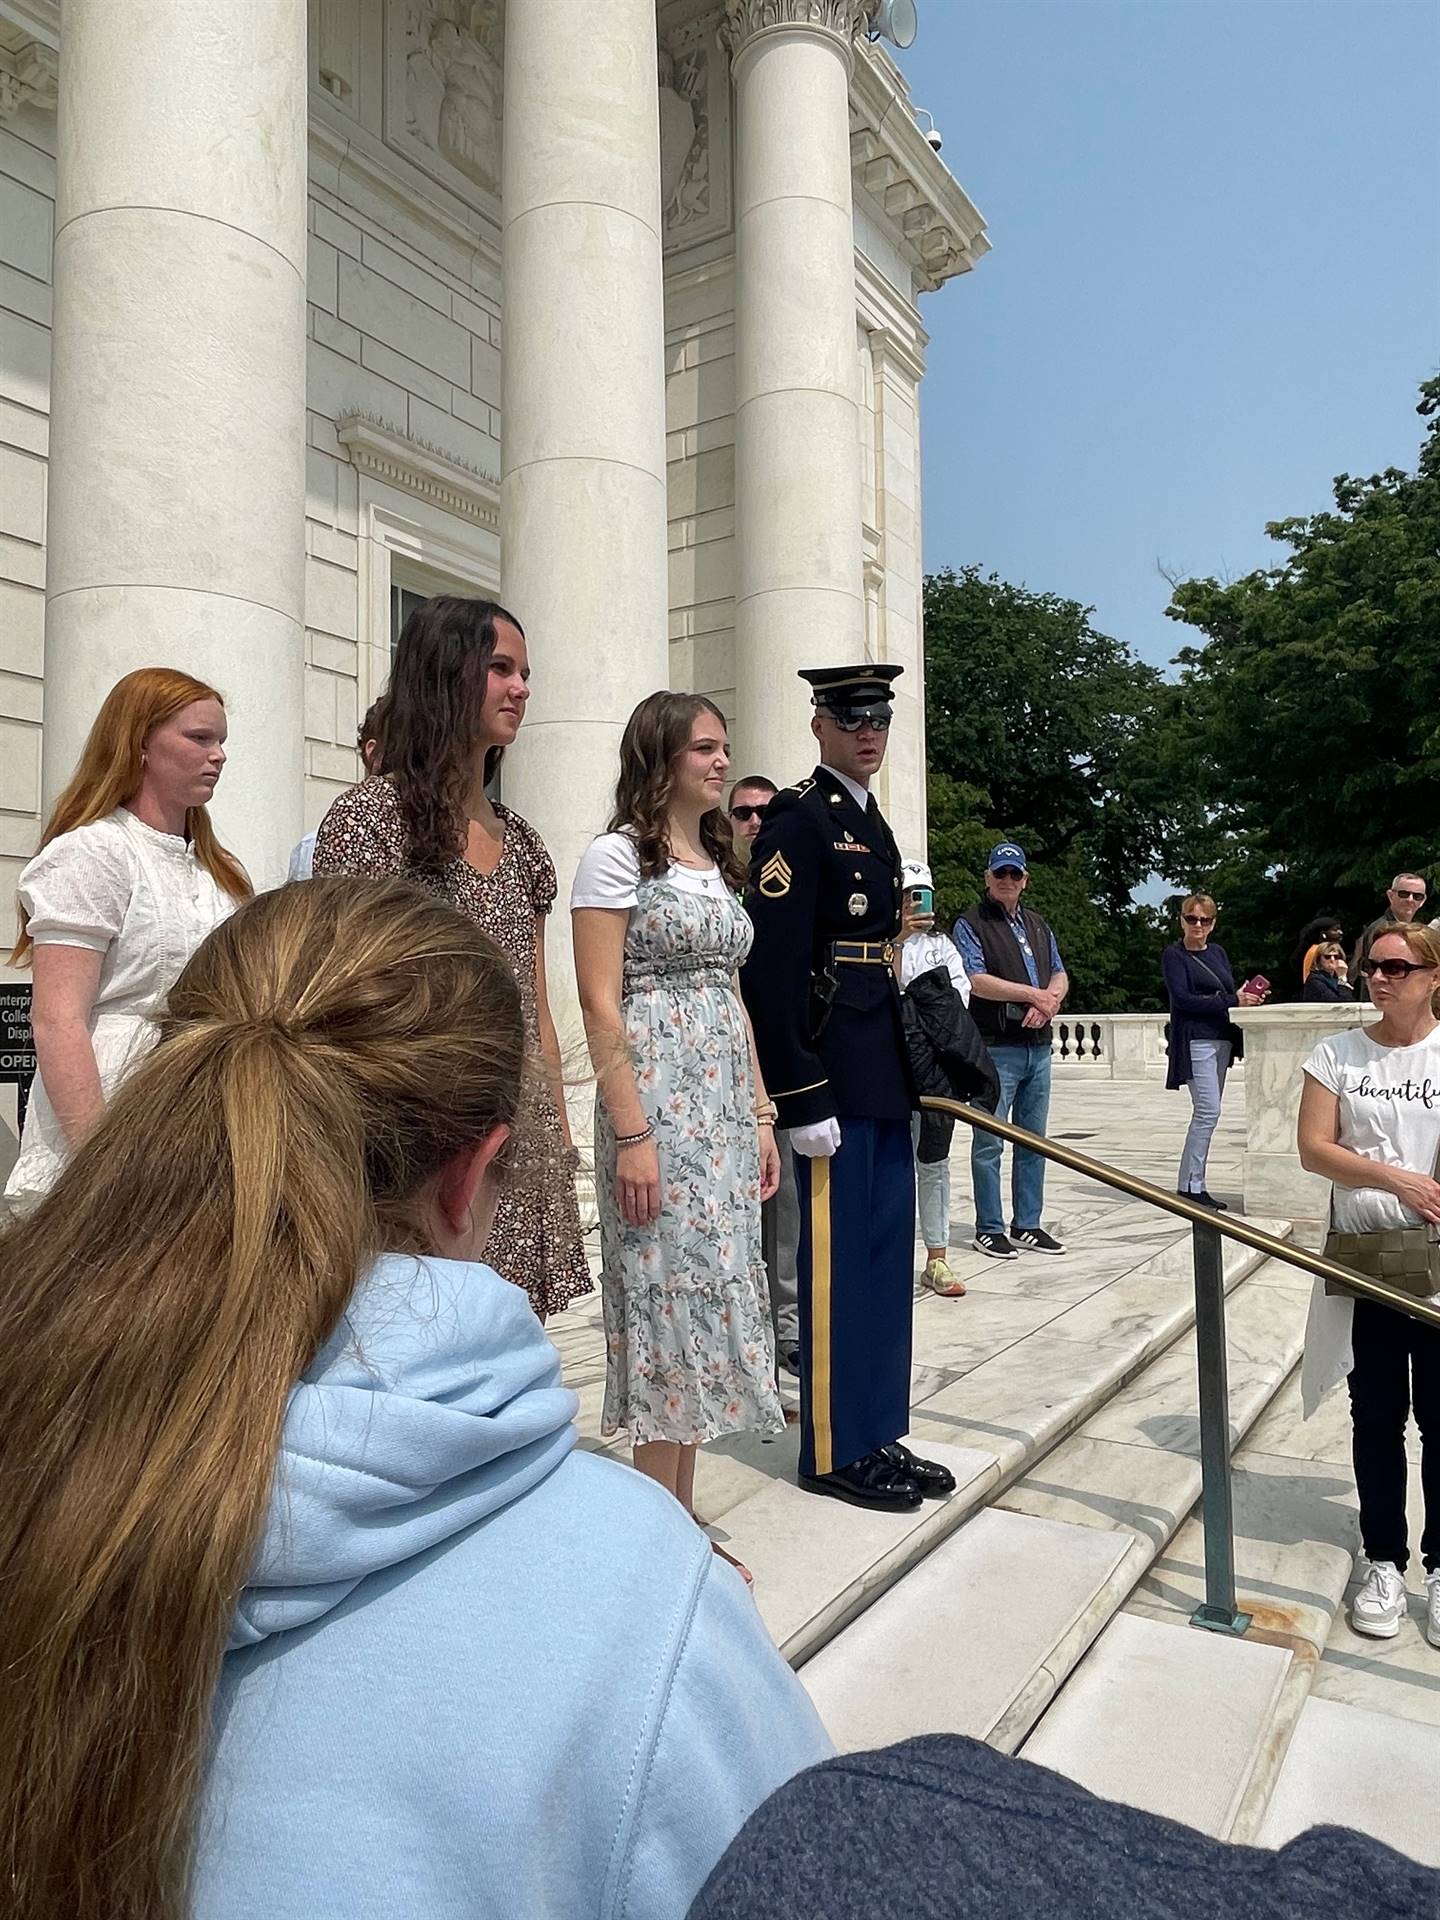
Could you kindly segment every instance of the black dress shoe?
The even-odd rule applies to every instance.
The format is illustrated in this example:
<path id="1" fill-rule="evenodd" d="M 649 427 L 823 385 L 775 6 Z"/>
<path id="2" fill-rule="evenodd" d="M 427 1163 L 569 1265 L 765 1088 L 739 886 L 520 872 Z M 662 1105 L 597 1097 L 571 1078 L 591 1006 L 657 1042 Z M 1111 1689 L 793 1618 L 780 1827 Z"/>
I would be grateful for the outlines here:
<path id="1" fill-rule="evenodd" d="M 879 1451 L 881 1456 L 902 1472 L 919 1487 L 923 1495 L 929 1497 L 943 1497 L 955 1491 L 956 1482 L 952 1473 L 940 1464 L 923 1460 L 897 1441 Z"/>
<path id="2" fill-rule="evenodd" d="M 799 1484 L 812 1492 L 827 1494 L 861 1506 L 898 1511 L 912 1511 L 922 1503 L 921 1489 L 912 1478 L 879 1453 L 874 1453 L 826 1475 L 799 1475 Z"/>
<path id="3" fill-rule="evenodd" d="M 1201 1203 L 1216 1211 L 1228 1211 L 1228 1204 L 1209 1194 L 1208 1190 L 1203 1190 L 1199 1196 Z"/>

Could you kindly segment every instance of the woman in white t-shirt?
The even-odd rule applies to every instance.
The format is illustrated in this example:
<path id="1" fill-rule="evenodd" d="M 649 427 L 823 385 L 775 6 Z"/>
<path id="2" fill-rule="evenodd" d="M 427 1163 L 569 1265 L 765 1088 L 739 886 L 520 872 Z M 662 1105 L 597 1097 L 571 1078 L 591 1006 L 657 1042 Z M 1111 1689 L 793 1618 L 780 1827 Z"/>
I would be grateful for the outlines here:
<path id="1" fill-rule="evenodd" d="M 218 841 L 206 810 L 226 760 L 227 717 L 218 692 L 179 670 L 158 667 L 135 670 L 112 687 L 95 719 L 73 777 L 60 796 L 18 884 L 20 936 L 10 960 L 33 966 L 32 1016 L 38 1067 L 16 1163 L 4 1194 L 15 1210 L 31 1207 L 54 1183 L 71 1152 L 102 1111 L 129 1062 L 154 1041 L 156 1016 L 164 997 L 206 935 L 252 892 L 243 867 Z"/>
<path id="2" fill-rule="evenodd" d="M 1332 1181 L 1332 1222 L 1340 1231 L 1367 1232 L 1440 1223 L 1440 1183 L 1435 1176 L 1440 1147 L 1440 936 L 1414 924 L 1387 929 L 1376 938 L 1362 967 L 1381 1018 L 1372 1026 L 1346 1028 L 1321 1042 L 1307 1060 L 1297 1133 L 1301 1163 Z M 1384 1639 L 1397 1634 L 1407 1606 L 1404 1572 L 1408 1562 L 1406 1425 L 1412 1409 L 1422 1437 L 1424 1528 L 1421 1544 L 1428 1593 L 1427 1635 L 1440 1647 L 1440 1330 L 1376 1301 L 1328 1295 L 1317 1281 L 1307 1330 L 1302 1383 L 1306 1415 L 1348 1374 L 1353 1426 L 1353 1454 L 1366 1573 L 1350 1610 L 1355 1631 Z"/>
<path id="3" fill-rule="evenodd" d="M 706 1441 L 732 1432 L 782 1430 L 760 1230 L 760 1204 L 774 1193 L 780 1172 L 772 1121 L 735 975 L 752 942 L 751 923 L 737 895 L 744 876 L 722 808 L 729 753 L 725 722 L 717 707 L 702 697 L 660 691 L 643 701 L 627 723 L 611 827 L 582 856 L 572 893 L 577 982 L 598 1085 L 595 1158 L 608 1364 L 602 1431 L 628 1430 L 636 1466 L 668 1488 L 692 1515 L 696 1451 Z"/>

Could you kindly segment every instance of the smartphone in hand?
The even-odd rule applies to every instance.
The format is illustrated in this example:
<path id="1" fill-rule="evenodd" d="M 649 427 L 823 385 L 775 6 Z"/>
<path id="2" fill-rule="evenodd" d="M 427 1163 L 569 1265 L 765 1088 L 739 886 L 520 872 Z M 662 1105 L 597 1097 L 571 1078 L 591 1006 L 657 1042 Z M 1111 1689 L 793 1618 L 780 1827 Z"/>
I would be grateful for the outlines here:
<path id="1" fill-rule="evenodd" d="M 1240 990 L 1241 993 L 1249 994 L 1261 999 L 1267 998 L 1271 991 L 1271 984 L 1267 978 L 1260 974 L 1255 974 L 1245 981 Z"/>

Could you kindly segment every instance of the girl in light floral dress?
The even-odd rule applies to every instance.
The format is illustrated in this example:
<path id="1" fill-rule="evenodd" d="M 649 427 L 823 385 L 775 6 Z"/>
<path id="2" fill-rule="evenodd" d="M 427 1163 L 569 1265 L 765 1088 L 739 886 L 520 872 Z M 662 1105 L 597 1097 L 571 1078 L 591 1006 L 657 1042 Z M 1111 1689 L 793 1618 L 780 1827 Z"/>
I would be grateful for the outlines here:
<path id="1" fill-rule="evenodd" d="M 775 1190 L 780 1172 L 773 1123 L 733 976 L 750 946 L 751 926 L 737 895 L 743 876 L 721 805 L 730 758 L 723 715 L 704 698 L 660 691 L 641 703 L 627 724 L 611 826 L 582 857 L 572 893 L 577 979 L 597 1078 L 596 1161 L 607 1360 L 603 1431 L 628 1430 L 636 1466 L 665 1485 L 692 1514 L 696 1449 L 722 1433 L 781 1430 L 759 1209 Z"/>

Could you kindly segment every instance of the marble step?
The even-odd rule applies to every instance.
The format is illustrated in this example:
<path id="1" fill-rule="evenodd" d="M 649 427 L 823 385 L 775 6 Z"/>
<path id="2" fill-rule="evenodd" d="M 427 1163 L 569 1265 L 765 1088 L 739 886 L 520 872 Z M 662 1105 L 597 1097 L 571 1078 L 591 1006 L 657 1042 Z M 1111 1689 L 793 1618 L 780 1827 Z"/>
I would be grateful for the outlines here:
<path id="1" fill-rule="evenodd" d="M 1194 1299 L 1189 1235 L 1184 1234 L 1116 1281 L 1066 1306 L 1032 1332 L 966 1370 L 962 1376 L 917 1402 L 912 1411 L 913 1434 L 983 1449 L 995 1456 L 1004 1486 L 1079 1427 L 1140 1372 L 1194 1328 Z M 1227 1295 L 1255 1275 L 1266 1282 L 1288 1272 L 1247 1247 L 1226 1241 L 1223 1262 Z M 1027 1287 L 1066 1286 L 1069 1261 L 1057 1261 L 1018 1276 Z M 1254 1223 L 1285 1239 L 1291 1234 L 1288 1222 L 1259 1218 Z M 957 1303 L 934 1301 L 953 1313 Z"/>
<path id="2" fill-rule="evenodd" d="M 1228 1836 L 1266 1742 L 1292 1656 L 1288 1648 L 1222 1636 L 1123 1613 L 1114 1619 L 1021 1749 L 1023 1756 L 1064 1774 L 1098 1794 L 1179 1820 L 1221 1839 Z"/>
<path id="3" fill-rule="evenodd" d="M 727 1508 L 712 1531 L 755 1574 L 757 1603 L 776 1644 L 797 1667 L 1084 1420 L 1194 1323 L 1186 1241 L 1155 1256 L 1106 1291 L 1125 1295 L 1110 1307 L 1111 1344 L 1095 1341 L 1092 1299 L 1064 1308 L 1049 1324 L 1058 1328 L 1087 1307 L 1075 1325 L 1026 1337 L 914 1406 L 909 1444 L 951 1466 L 958 1489 L 947 1501 L 929 1501 L 913 1515 L 871 1513 L 800 1491 L 793 1481 L 794 1432 L 768 1452 L 773 1472 L 762 1488 Z M 1226 1282 L 1232 1292 L 1265 1267 L 1263 1258 L 1237 1246 L 1227 1249 Z M 963 1300 L 933 1303 L 952 1316 L 965 1312 Z M 1177 1376 L 1194 1369 L 1193 1352 Z M 1285 1222 L 1270 1222 L 1273 1231 L 1288 1232 Z"/>
<path id="4" fill-rule="evenodd" d="M 1156 1361 L 986 1510 L 968 1521 L 801 1668 L 801 1675 L 838 1747 L 850 1751 L 932 1731 L 968 1732 L 1013 1751 L 1194 1504 L 1200 1489 L 1193 1337 Z M 1230 1296 L 1227 1324 L 1231 1374 L 1232 1434 L 1237 1441 L 1260 1417 L 1296 1362 L 1304 1319 L 1303 1297 L 1256 1277 Z"/>
<path id="5" fill-rule="evenodd" d="M 797 1665 L 942 1540 L 986 1499 L 998 1479 L 995 1459 L 980 1450 L 926 1442 L 926 1456 L 951 1468 L 957 1489 L 947 1500 L 930 1500 L 909 1514 L 873 1511 L 803 1491 L 790 1477 L 780 1477 L 727 1513 L 710 1531 L 745 1562 L 754 1576 L 756 1602 L 772 1638 L 788 1660 Z"/>
<path id="6" fill-rule="evenodd" d="M 965 1733 L 1010 1750 L 1053 1693 L 1056 1671 L 1068 1668 L 1093 1636 L 1095 1622 L 1112 1614 L 1144 1565 L 1143 1550 L 1132 1536 L 988 1508 L 977 1514 L 800 1669 L 801 1678 L 839 1751 L 855 1751 L 926 1733 Z"/>
<path id="7" fill-rule="evenodd" d="M 1440 1825 L 1435 1816 L 1437 1782 L 1440 1778 L 1440 1729 L 1332 1700 L 1311 1697 L 1302 1710 L 1257 1836 L 1260 1844 L 1279 1846 L 1314 1824 L 1337 1824 L 1362 1831 L 1433 1867 L 1440 1867 Z"/>
<path id="8" fill-rule="evenodd" d="M 1345 1595 L 1358 1545 L 1353 1480 L 1343 1455 L 1348 1452 L 1348 1420 L 1343 1442 L 1331 1434 L 1331 1419 L 1319 1435 L 1301 1419 L 1298 1376 L 1293 1374 L 1234 1457 L 1232 1479 L 1237 1600 L 1253 1621 L 1246 1637 L 1290 1648 L 1292 1657 L 1263 1755 L 1259 1757 L 1228 1837 L 1241 1842 L 1255 1841 L 1293 1732 L 1310 1694 Z M 1184 1622 L 1204 1595 L 1203 1524 L 1197 1510 L 1157 1558 L 1127 1604 L 1126 1612 L 1174 1624 Z M 1309 1456 L 1317 1444 L 1323 1452 L 1342 1452 L 1341 1462 Z"/>

